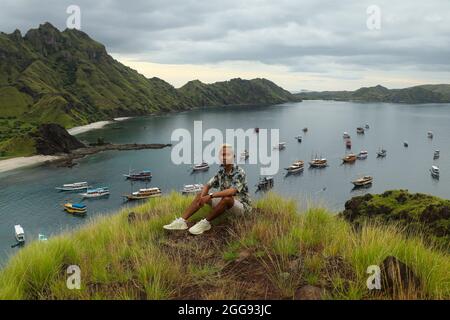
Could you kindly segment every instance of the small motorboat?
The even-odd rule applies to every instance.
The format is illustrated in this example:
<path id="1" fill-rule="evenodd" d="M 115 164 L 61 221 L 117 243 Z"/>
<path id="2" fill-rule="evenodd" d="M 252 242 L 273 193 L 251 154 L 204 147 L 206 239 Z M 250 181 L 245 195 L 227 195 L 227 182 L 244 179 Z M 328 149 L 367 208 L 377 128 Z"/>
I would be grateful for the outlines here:
<path id="1" fill-rule="evenodd" d="M 199 164 L 195 164 L 192 169 L 193 169 L 194 172 L 199 171 L 204 171 L 209 169 L 209 164 L 205 162 L 203 162 Z"/>
<path id="2" fill-rule="evenodd" d="M 353 148 L 352 147 L 352 143 L 350 139 L 347 139 L 345 143 L 346 144 L 346 148 L 349 149 Z"/>
<path id="3" fill-rule="evenodd" d="M 79 194 L 84 198 L 99 198 L 109 196 L 110 194 L 109 188 L 105 187 L 99 187 L 101 188 L 89 189 L 84 193 Z"/>
<path id="4" fill-rule="evenodd" d="M 364 160 L 367 159 L 368 155 L 368 151 L 363 150 L 361 151 L 360 152 L 357 157 L 359 161 L 360 160 Z"/>
<path id="5" fill-rule="evenodd" d="M 128 195 L 124 195 L 124 196 L 128 201 L 141 200 L 161 196 L 161 191 L 158 187 L 154 187 L 152 188 L 144 188 L 132 193 Z"/>
<path id="6" fill-rule="evenodd" d="M 57 190 L 62 191 L 75 191 L 86 190 L 90 187 L 89 186 L 87 182 L 75 182 L 77 183 L 65 184 L 60 187 L 56 187 Z"/>
<path id="7" fill-rule="evenodd" d="M 433 157 L 435 160 L 440 158 L 440 150 L 435 150 L 434 152 L 434 156 Z"/>
<path id="8" fill-rule="evenodd" d="M 184 185 L 183 189 L 181 191 L 182 194 L 187 194 L 198 193 L 202 191 L 204 186 L 203 184 L 187 184 L 189 185 Z"/>
<path id="9" fill-rule="evenodd" d="M 297 160 L 292 164 L 288 167 L 284 169 L 287 170 L 288 175 L 290 173 L 296 173 L 300 172 L 304 170 L 304 161 L 300 160 Z"/>
<path id="10" fill-rule="evenodd" d="M 244 150 L 241 154 L 241 159 L 243 159 L 247 160 L 249 157 L 249 152 L 248 150 Z"/>
<path id="11" fill-rule="evenodd" d="M 261 177 L 257 185 L 257 190 L 266 190 L 273 187 L 274 183 L 274 178 L 272 177 Z"/>
<path id="12" fill-rule="evenodd" d="M 377 157 L 381 157 L 382 158 L 386 157 L 387 153 L 388 152 L 384 149 L 380 149 L 377 153 Z"/>
<path id="13" fill-rule="evenodd" d="M 87 213 L 87 206 L 81 203 L 67 203 L 63 205 L 66 212 L 73 214 L 78 214 L 83 215 Z"/>
<path id="14" fill-rule="evenodd" d="M 328 166 L 327 159 L 323 158 L 317 158 L 317 157 L 313 159 L 309 162 L 310 167 L 313 168 L 324 168 Z"/>
<path id="15" fill-rule="evenodd" d="M 369 124 L 365 124 L 365 129 L 370 129 L 370 125 Z"/>
<path id="16" fill-rule="evenodd" d="M 435 166 L 433 165 L 430 170 L 431 175 L 435 178 L 439 178 L 440 174 L 440 168 L 437 166 Z"/>
<path id="17" fill-rule="evenodd" d="M 409 143 L 406 141 L 404 141 L 403 145 L 405 146 L 403 147 L 407 147 L 405 148 L 409 147 Z"/>
<path id="18" fill-rule="evenodd" d="M 427 137 L 430 139 L 433 139 L 434 137 L 434 133 L 432 131 L 428 131 L 427 133 Z"/>
<path id="19" fill-rule="evenodd" d="M 357 155 L 355 154 L 350 154 L 346 155 L 342 160 L 343 160 L 343 163 L 354 163 L 357 159 Z"/>
<path id="20" fill-rule="evenodd" d="M 133 173 L 129 172 L 130 173 L 122 175 L 126 178 L 126 179 L 136 181 L 150 180 L 152 178 L 152 174 L 150 170 L 144 170 L 137 173 Z"/>
<path id="21" fill-rule="evenodd" d="M 298 135 L 300 136 L 296 136 L 295 138 L 300 144 L 302 141 L 302 136 Z"/>
<path id="22" fill-rule="evenodd" d="M 308 132 L 308 128 L 306 127 L 301 130 L 305 133 Z"/>
<path id="23" fill-rule="evenodd" d="M 343 134 L 343 138 L 346 139 L 350 139 L 351 137 L 349 133 L 348 132 L 344 132 Z"/>
<path id="24" fill-rule="evenodd" d="M 364 134 L 365 133 L 365 129 L 363 127 L 359 127 L 356 129 L 358 135 L 359 134 Z"/>
<path id="25" fill-rule="evenodd" d="M 20 243 L 24 243 L 25 241 L 25 233 L 23 227 L 20 225 L 16 225 L 14 226 L 15 236 L 16 240 Z"/>
<path id="26" fill-rule="evenodd" d="M 351 182 L 355 187 L 361 187 L 371 185 L 373 182 L 373 177 L 371 176 L 364 176 L 362 177 L 357 179 Z"/>
<path id="27" fill-rule="evenodd" d="M 286 142 L 280 142 L 276 147 L 275 145 L 274 149 L 282 150 L 286 148 Z"/>

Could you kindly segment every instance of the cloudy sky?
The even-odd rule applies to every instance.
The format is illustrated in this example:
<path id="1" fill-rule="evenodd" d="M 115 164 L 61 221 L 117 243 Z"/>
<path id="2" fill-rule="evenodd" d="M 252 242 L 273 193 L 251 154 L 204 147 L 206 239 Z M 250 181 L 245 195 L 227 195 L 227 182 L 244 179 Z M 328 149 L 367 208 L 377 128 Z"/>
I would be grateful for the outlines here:
<path id="1" fill-rule="evenodd" d="M 351 89 L 379 84 L 392 88 L 396 88 L 428 83 L 450 83 L 450 0 L 413 1 L 409 0 L 339 0 L 209 0 L 205 1 L 183 0 L 136 0 L 130 1 L 98 0 L 94 1 L 62 0 L 0 0 L 0 31 L 9 33 L 19 28 L 23 33 L 47 21 L 62 30 L 66 28 L 68 15 L 66 11 L 69 5 L 78 5 L 81 11 L 81 30 L 106 46 L 109 53 L 118 60 L 149 77 L 158 76 L 178 87 L 192 79 L 199 79 L 207 83 L 238 77 L 244 78 L 267 77 L 291 91 L 308 90 L 334 90 Z"/>

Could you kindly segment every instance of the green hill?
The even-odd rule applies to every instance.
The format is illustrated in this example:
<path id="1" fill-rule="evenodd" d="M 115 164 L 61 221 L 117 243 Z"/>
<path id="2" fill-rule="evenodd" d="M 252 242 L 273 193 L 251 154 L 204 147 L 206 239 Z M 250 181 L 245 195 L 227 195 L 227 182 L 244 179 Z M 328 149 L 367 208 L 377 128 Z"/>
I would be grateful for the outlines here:
<path id="1" fill-rule="evenodd" d="M 305 92 L 294 94 L 299 98 L 307 100 L 328 100 L 345 101 L 368 102 L 380 102 L 403 103 L 409 103 L 413 104 L 420 103 L 450 103 L 450 84 L 441 84 L 437 85 L 423 85 L 400 89 L 389 89 L 379 85 L 372 87 L 364 87 L 354 91 L 334 91 L 312 92 Z"/>
<path id="2" fill-rule="evenodd" d="M 29 30 L 23 37 L 19 30 L 10 34 L 0 33 L 0 157 L 33 154 L 32 143 L 26 135 L 40 124 L 47 123 L 57 123 L 67 128 L 122 116 L 134 116 L 189 109 L 200 106 L 219 106 L 231 104 L 256 104 L 277 103 L 300 100 L 293 95 L 265 79 L 243 80 L 239 79 L 207 85 L 195 85 L 191 82 L 179 90 L 159 78 L 147 78 L 112 58 L 106 51 L 105 47 L 82 32 L 74 29 L 67 29 L 61 32 L 49 23 L 45 23 L 34 29 Z"/>
<path id="3" fill-rule="evenodd" d="M 252 212 L 243 219 L 230 215 L 223 216 L 213 223 L 213 229 L 200 236 L 192 236 L 186 231 L 167 232 L 162 228 L 193 199 L 173 193 L 168 196 L 150 200 L 138 207 L 124 209 L 118 213 L 98 218 L 77 230 L 53 237 L 47 242 L 32 241 L 14 255 L 0 272 L 0 299 L 384 299 L 450 299 L 450 257 L 445 253 L 424 242 L 418 234 L 406 237 L 398 227 L 374 223 L 362 224 L 357 231 L 347 222 L 325 209 L 312 207 L 305 212 L 299 212 L 294 201 L 270 194 L 259 200 Z M 381 290 L 368 290 L 366 284 L 368 276 L 367 269 L 370 265 L 383 265 L 388 257 L 395 257 L 406 265 L 417 278 L 418 286 L 411 287 L 409 278 L 404 278 L 406 285 L 395 284 L 390 288 L 387 281 Z M 78 265 L 81 271 L 81 289 L 69 290 L 66 285 L 67 269 L 69 265 Z M 207 211 L 203 209 L 194 216 L 194 221 L 203 218 Z M 387 275 L 382 270 L 382 280 Z"/>

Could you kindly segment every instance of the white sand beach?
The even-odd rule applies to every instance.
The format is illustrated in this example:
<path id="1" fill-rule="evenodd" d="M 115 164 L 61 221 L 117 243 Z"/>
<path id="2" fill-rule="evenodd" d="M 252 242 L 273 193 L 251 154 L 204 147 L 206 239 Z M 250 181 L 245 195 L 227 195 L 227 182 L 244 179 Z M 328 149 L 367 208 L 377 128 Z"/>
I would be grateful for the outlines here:
<path id="1" fill-rule="evenodd" d="M 18 157 L 4 160 L 0 160 L 0 173 L 3 172 L 9 171 L 21 168 L 26 167 L 34 166 L 42 164 L 48 161 L 56 160 L 60 158 L 59 156 L 53 156 L 35 155 L 37 156 L 23 157 Z"/>
<path id="2" fill-rule="evenodd" d="M 113 123 L 113 121 L 100 121 L 96 122 L 86 125 L 75 127 L 72 128 L 67 130 L 69 134 L 73 135 L 77 135 L 85 132 L 97 129 L 100 129 L 107 125 L 111 123 Z"/>
<path id="3" fill-rule="evenodd" d="M 132 117 L 117 117 L 119 118 L 114 118 L 114 121 L 123 121 L 134 118 Z"/>

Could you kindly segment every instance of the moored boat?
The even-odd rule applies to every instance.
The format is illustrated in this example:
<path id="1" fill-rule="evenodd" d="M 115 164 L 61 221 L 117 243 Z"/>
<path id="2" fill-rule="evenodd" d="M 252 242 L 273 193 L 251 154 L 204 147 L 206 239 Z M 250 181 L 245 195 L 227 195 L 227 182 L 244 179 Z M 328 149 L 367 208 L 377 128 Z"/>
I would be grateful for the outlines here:
<path id="1" fill-rule="evenodd" d="M 189 185 L 184 185 L 183 189 L 181 191 L 182 194 L 188 194 L 201 192 L 204 186 L 203 184 L 187 184 Z"/>
<path id="2" fill-rule="evenodd" d="M 357 157 L 359 159 L 357 160 L 362 160 L 367 159 L 368 155 L 368 151 L 364 150 L 360 151 L 360 152 Z"/>
<path id="3" fill-rule="evenodd" d="M 430 170 L 431 175 L 435 178 L 439 178 L 440 174 L 440 168 L 437 166 L 435 166 L 433 165 Z"/>
<path id="4" fill-rule="evenodd" d="M 343 134 L 343 138 L 346 139 L 350 139 L 351 137 L 349 133 L 348 132 L 344 132 Z"/>
<path id="5" fill-rule="evenodd" d="M 346 144 L 346 148 L 351 149 L 352 147 L 352 143 L 350 139 L 347 139 L 345 143 Z"/>
<path id="6" fill-rule="evenodd" d="M 357 159 L 357 155 L 352 153 L 353 154 L 349 154 L 345 156 L 342 160 L 343 160 L 343 163 L 354 163 Z"/>
<path id="7" fill-rule="evenodd" d="M 356 130 L 358 134 L 364 134 L 365 133 L 365 129 L 362 127 L 358 127 Z"/>
<path id="8" fill-rule="evenodd" d="M 435 134 L 431 131 L 429 131 L 427 132 L 427 136 L 429 139 L 433 139 L 434 135 Z"/>
<path id="9" fill-rule="evenodd" d="M 195 164 L 192 169 L 194 170 L 192 171 L 204 171 L 209 169 L 209 164 L 205 162 L 203 162 L 199 164 Z"/>
<path id="10" fill-rule="evenodd" d="M 276 147 L 275 145 L 274 149 L 282 150 L 286 148 L 286 142 L 280 142 Z"/>
<path id="11" fill-rule="evenodd" d="M 365 124 L 365 129 L 369 129 L 370 127 L 370 125 L 369 124 Z"/>
<path id="12" fill-rule="evenodd" d="M 64 184 L 60 187 L 56 187 L 57 190 L 64 191 L 75 191 L 86 190 L 90 187 L 89 186 L 87 182 L 75 182 L 77 183 L 65 184 Z"/>
<path id="13" fill-rule="evenodd" d="M 304 161 L 300 160 L 298 160 L 296 161 L 288 167 L 284 169 L 289 173 L 297 173 L 301 171 L 303 171 L 304 167 Z"/>
<path id="14" fill-rule="evenodd" d="M 308 128 L 306 127 L 301 130 L 306 133 L 307 131 L 308 133 Z"/>
<path id="15" fill-rule="evenodd" d="M 248 150 L 244 150 L 241 154 L 241 158 L 247 160 L 249 157 L 249 152 Z"/>
<path id="16" fill-rule="evenodd" d="M 65 211 L 72 214 L 82 214 L 80 215 L 86 214 L 87 210 L 87 206 L 81 203 L 67 203 L 63 205 Z"/>
<path id="17" fill-rule="evenodd" d="M 297 139 L 297 140 L 300 144 L 302 141 L 302 136 L 298 135 L 300 136 L 296 136 L 295 139 Z"/>
<path id="18" fill-rule="evenodd" d="M 264 177 L 260 178 L 260 179 L 257 185 L 257 190 L 266 190 L 273 187 L 274 183 L 274 178 L 269 176 L 270 177 Z"/>
<path id="19" fill-rule="evenodd" d="M 257 133 L 259 133 L 259 128 L 257 127 L 253 130 Z"/>
<path id="20" fill-rule="evenodd" d="M 387 153 L 387 152 L 386 150 L 382 148 L 383 149 L 380 149 L 377 153 L 377 157 L 381 157 L 382 158 L 386 157 Z"/>
<path id="21" fill-rule="evenodd" d="M 373 177 L 371 176 L 364 176 L 362 177 L 357 179 L 353 181 L 352 180 L 352 184 L 356 187 L 359 187 L 371 185 L 373 182 Z"/>
<path id="22" fill-rule="evenodd" d="M 139 200 L 162 196 L 161 195 L 161 191 L 158 187 L 154 187 L 152 188 L 146 188 L 140 189 L 140 190 L 124 196 L 128 201 Z"/>
<path id="23" fill-rule="evenodd" d="M 435 150 L 434 153 L 433 157 L 435 160 L 439 158 L 440 158 L 440 150 Z"/>
<path id="24" fill-rule="evenodd" d="M 409 147 L 409 143 L 406 141 L 404 141 L 403 145 L 404 143 L 404 147 Z"/>
<path id="25" fill-rule="evenodd" d="M 14 226 L 15 236 L 16 240 L 20 243 L 24 243 L 25 241 L 25 233 L 23 227 L 19 224 Z"/>
<path id="26" fill-rule="evenodd" d="M 322 158 L 317 158 L 317 157 L 313 159 L 309 162 L 310 167 L 315 168 L 323 168 L 327 166 L 328 165 L 327 160 L 328 159 Z"/>
<path id="27" fill-rule="evenodd" d="M 93 189 L 89 189 L 84 193 L 79 194 L 84 198 L 97 198 L 109 196 L 110 194 L 109 188 L 105 187 L 101 187 Z"/>
<path id="28" fill-rule="evenodd" d="M 133 173 L 129 172 L 128 174 L 124 174 L 124 176 L 126 179 L 138 181 L 136 180 L 149 180 L 152 178 L 152 174 L 150 170 L 144 170 L 137 173 Z"/>

